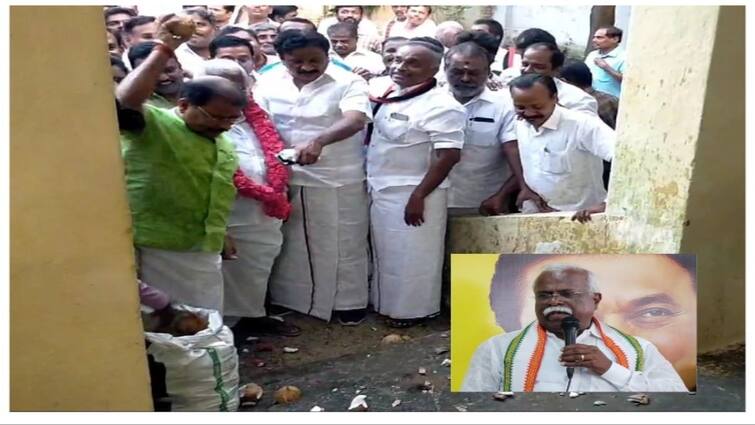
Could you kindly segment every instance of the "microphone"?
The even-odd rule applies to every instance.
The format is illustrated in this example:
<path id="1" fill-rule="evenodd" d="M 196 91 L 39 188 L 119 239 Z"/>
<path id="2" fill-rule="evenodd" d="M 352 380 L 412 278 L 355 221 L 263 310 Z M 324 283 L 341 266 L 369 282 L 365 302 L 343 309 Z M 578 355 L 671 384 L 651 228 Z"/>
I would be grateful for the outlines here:
<path id="1" fill-rule="evenodd" d="M 562 319 L 561 326 L 564 336 L 565 346 L 567 346 L 575 344 L 580 325 L 578 319 L 571 315 L 570 315 Z M 570 381 L 573 376 L 574 372 L 574 367 L 567 367 L 566 370 L 567 375 Z"/>

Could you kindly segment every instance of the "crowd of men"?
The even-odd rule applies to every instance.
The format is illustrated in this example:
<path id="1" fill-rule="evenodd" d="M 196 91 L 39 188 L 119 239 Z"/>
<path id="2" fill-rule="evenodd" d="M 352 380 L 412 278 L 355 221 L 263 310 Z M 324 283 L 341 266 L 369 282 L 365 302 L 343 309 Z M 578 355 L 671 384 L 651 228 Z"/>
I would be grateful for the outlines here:
<path id="1" fill-rule="evenodd" d="M 457 22 L 434 22 L 431 6 L 392 6 L 395 16 L 382 30 L 367 18 L 363 6 L 335 6 L 334 15 L 315 23 L 297 16 L 296 6 L 186 6 L 182 11 L 158 17 L 140 16 L 134 7 L 111 7 L 104 10 L 111 60 L 140 278 L 178 302 L 222 311 L 236 330 L 296 336 L 301 330 L 270 315 L 265 306 L 288 309 L 346 325 L 361 324 L 370 304 L 393 327 L 410 327 L 439 313 L 446 227 L 449 215 L 474 211 L 485 215 L 568 211 L 581 223 L 605 209 L 608 164 L 614 156 L 614 127 L 624 65 L 620 28 L 598 28 L 593 39 L 595 50 L 583 61 L 567 61 L 552 34 L 535 27 L 518 33 L 512 46 L 504 46 L 504 30 L 496 20 L 480 19 L 468 28 Z"/>

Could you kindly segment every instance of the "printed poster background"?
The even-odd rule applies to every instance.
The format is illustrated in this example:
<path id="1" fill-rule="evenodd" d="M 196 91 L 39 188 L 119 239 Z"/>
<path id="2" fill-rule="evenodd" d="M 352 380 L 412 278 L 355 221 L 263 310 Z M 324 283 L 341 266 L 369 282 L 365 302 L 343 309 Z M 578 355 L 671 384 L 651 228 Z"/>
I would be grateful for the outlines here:
<path id="1" fill-rule="evenodd" d="M 452 356 L 451 391 L 459 391 L 474 350 L 482 342 L 508 328 L 516 331 L 535 319 L 532 283 L 543 267 L 553 264 L 570 264 L 585 268 L 595 273 L 603 298 L 596 312 L 599 319 L 625 332 L 651 341 L 674 366 L 690 390 L 695 390 L 696 374 L 697 343 L 696 339 L 697 297 L 695 273 L 696 263 L 694 255 L 678 254 L 617 255 L 469 254 L 453 254 L 451 261 L 451 350 Z M 491 285 L 495 280 L 495 289 L 491 296 Z M 494 304 L 497 315 L 491 307 L 491 300 Z"/>

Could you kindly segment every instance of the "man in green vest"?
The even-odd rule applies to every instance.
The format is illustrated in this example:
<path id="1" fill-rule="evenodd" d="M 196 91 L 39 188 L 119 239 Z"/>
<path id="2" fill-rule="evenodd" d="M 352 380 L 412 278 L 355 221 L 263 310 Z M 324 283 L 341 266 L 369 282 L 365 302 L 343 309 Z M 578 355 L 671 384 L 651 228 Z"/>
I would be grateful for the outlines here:
<path id="1" fill-rule="evenodd" d="M 124 158 L 127 190 L 133 222 L 133 233 L 140 278 L 170 295 L 175 302 L 222 311 L 223 287 L 220 252 L 223 248 L 228 215 L 235 196 L 233 177 L 238 165 L 233 144 L 223 135 L 241 116 L 247 98 L 232 82 L 220 77 L 203 77 L 184 84 L 174 109 L 162 109 L 146 103 L 155 90 L 160 75 L 174 56 L 174 49 L 190 38 L 194 31 L 194 24 L 185 18 L 173 17 L 160 28 L 158 36 L 160 42 L 143 61 L 116 89 L 122 152 Z"/>

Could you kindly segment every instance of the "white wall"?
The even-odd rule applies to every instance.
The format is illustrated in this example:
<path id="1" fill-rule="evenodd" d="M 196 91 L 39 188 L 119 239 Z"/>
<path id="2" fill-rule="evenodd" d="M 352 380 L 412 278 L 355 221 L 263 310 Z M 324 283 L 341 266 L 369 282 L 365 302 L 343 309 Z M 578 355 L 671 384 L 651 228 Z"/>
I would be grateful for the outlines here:
<path id="1" fill-rule="evenodd" d="M 503 25 L 507 38 L 512 38 L 525 29 L 535 27 L 541 28 L 553 34 L 560 46 L 569 47 L 574 45 L 576 50 L 583 50 L 588 39 L 589 34 L 591 6 L 552 6 L 498 6 L 493 17 Z M 625 40 L 627 38 L 631 6 L 616 6 L 616 14 L 615 25 L 625 31 Z"/>

